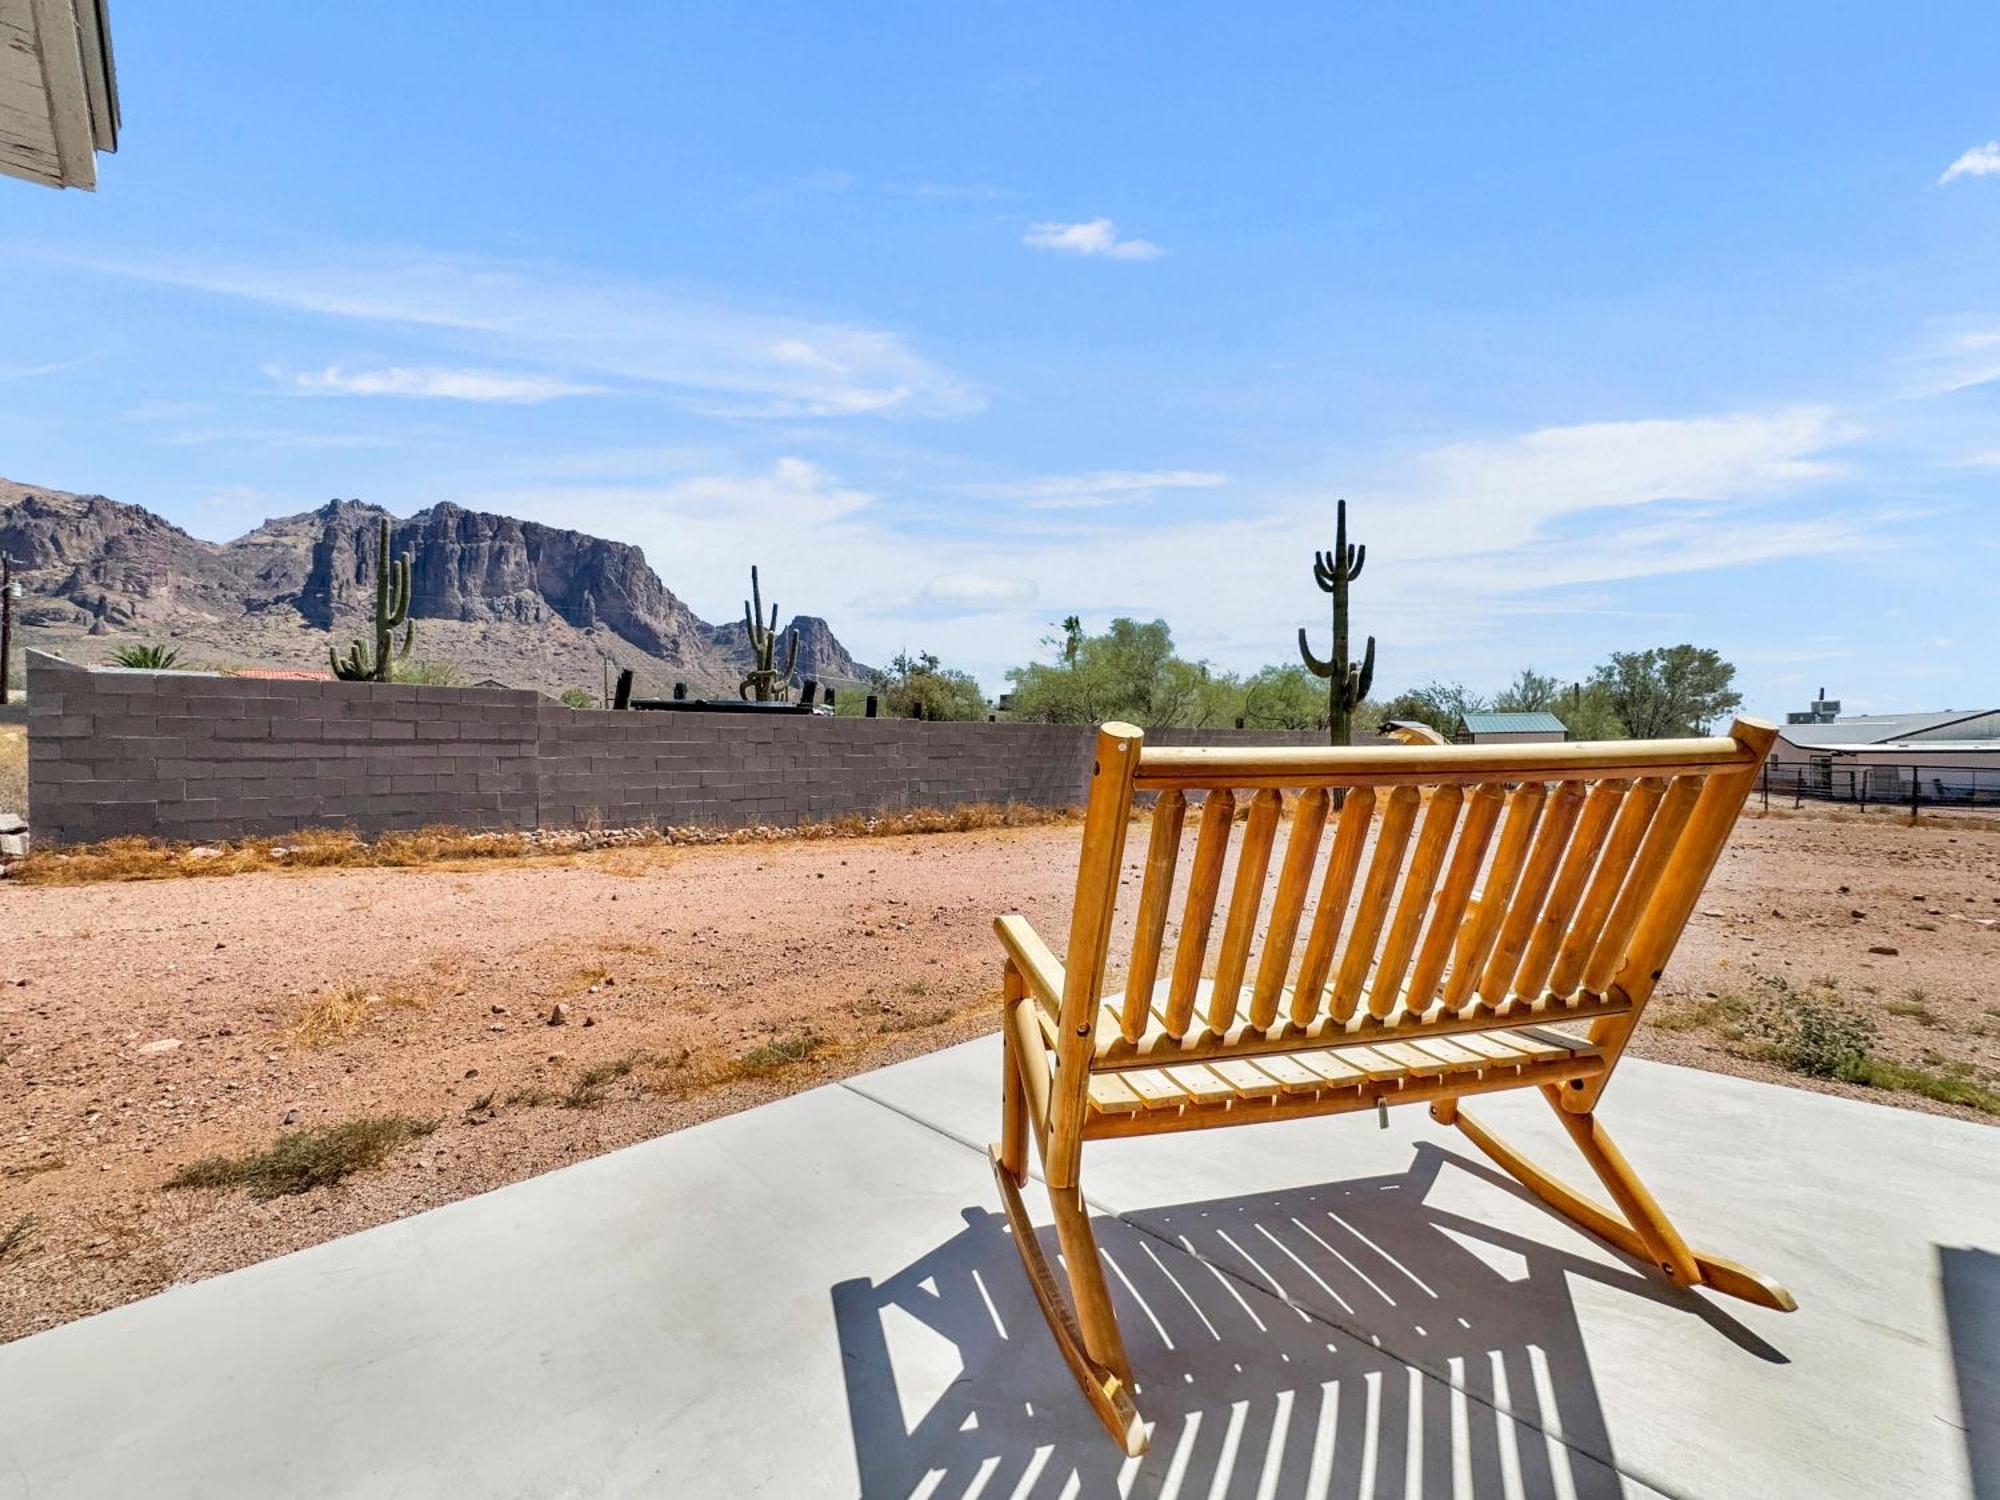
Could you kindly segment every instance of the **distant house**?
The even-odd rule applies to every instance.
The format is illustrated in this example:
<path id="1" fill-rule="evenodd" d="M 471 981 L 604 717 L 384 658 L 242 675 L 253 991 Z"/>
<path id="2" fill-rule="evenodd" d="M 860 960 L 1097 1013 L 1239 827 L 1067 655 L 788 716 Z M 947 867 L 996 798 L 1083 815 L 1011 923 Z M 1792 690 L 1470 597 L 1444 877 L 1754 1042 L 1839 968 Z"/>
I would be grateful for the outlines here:
<path id="1" fill-rule="evenodd" d="M 1569 737 L 1566 725 L 1551 712 L 1482 712 L 1461 715 L 1452 737 L 1456 743 L 1485 744 L 1537 744 L 1565 742 Z"/>
<path id="2" fill-rule="evenodd" d="M 1949 795 L 2000 788 L 2000 708 L 1839 716 L 1837 701 L 1822 700 L 1784 725 L 1769 757 L 1774 773 L 1799 776 L 1823 793 L 1833 795 L 1863 794 L 1885 800 L 1897 797 L 1915 775 L 1928 795 Z"/>

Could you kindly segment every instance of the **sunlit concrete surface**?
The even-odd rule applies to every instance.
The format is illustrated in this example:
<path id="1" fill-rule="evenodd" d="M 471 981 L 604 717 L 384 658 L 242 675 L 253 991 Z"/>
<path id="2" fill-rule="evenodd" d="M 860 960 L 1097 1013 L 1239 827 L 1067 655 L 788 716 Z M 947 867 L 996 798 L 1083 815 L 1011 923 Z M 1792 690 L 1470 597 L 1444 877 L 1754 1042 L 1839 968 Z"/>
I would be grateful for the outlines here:
<path id="1" fill-rule="evenodd" d="M 1604 1119 L 1694 1242 L 1786 1281 L 1801 1305 L 1789 1316 L 1676 1289 L 1547 1213 L 1416 1108 L 1392 1111 L 1388 1130 L 1357 1116 L 1088 1147 L 1084 1175 L 1154 1439 L 1147 1458 L 1125 1461 L 1094 1422 L 1045 1330 L 1002 1223 L 983 1149 L 997 1122 L 998 1045 L 983 1040 L 662 1139 L 0 1347 L 0 1497 L 22 1496 L 1047 1496 L 2000 1496 L 2000 1131 L 1630 1060 L 1607 1095 Z M 1537 1098 L 1488 1100 L 1481 1114 L 1571 1177 L 1586 1176 Z"/>

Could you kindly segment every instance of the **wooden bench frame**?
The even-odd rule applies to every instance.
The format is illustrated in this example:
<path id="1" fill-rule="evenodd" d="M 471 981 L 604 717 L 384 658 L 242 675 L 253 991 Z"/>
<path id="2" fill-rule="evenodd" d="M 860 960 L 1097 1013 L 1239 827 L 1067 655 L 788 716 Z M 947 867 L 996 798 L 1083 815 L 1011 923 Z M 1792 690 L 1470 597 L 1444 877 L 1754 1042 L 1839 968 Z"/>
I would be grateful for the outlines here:
<path id="1" fill-rule="evenodd" d="M 1748 796 L 1777 731 L 1765 722 L 1738 718 L 1727 737 L 1654 741 L 1362 749 L 1146 748 L 1138 728 L 1106 723 L 1097 734 L 1066 959 L 1060 961 L 1020 915 L 1002 915 L 1004 1040 L 1002 1132 L 990 1155 L 1012 1235 L 1059 1348 L 1100 1419 L 1129 1455 L 1144 1452 L 1147 1435 L 1131 1396 L 1132 1374 L 1078 1180 L 1083 1142 L 1422 1103 L 1557 1212 L 1685 1287 L 1704 1287 L 1780 1311 L 1796 1307 L 1785 1288 L 1733 1262 L 1690 1248 L 1598 1121 L 1596 1107 Z M 1550 1174 L 1460 1109 L 1466 1094 L 1538 1088 L 1615 1204 L 1608 1208 Z M 1111 930 L 1136 795 L 1156 793 L 1126 989 L 1106 995 Z M 1022 1201 L 1031 1135 L 1043 1165 L 1069 1292 L 1064 1296 Z M 1190 791 L 1202 797 L 1173 967 L 1159 976 Z M 1286 791 L 1296 793 L 1259 962 L 1250 967 Z M 1244 830 L 1215 963 L 1207 958 L 1230 844 L 1239 820 Z M 1324 831 L 1334 828 L 1313 918 L 1294 965 Z M 1587 1039 L 1541 1028 L 1558 1021 L 1588 1022 Z"/>

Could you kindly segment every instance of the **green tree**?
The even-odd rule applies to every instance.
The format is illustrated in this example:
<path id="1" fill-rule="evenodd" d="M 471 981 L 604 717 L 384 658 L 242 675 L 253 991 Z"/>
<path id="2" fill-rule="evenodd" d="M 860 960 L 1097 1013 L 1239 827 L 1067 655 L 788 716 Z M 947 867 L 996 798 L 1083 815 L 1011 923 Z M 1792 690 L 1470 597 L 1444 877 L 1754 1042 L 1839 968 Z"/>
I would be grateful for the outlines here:
<path id="1" fill-rule="evenodd" d="M 985 719 L 989 706 L 975 679 L 961 671 L 945 668 L 936 654 L 899 652 L 886 668 L 871 672 L 869 688 L 881 700 L 879 709 L 891 717 L 970 721 Z M 843 697 L 836 706 L 844 710 L 847 706 Z"/>
<path id="2" fill-rule="evenodd" d="M 1513 683 L 1496 695 L 1492 704 L 1493 711 L 1518 713 L 1537 712 L 1558 712 L 1562 689 L 1556 678 L 1538 673 L 1531 667 L 1522 669 Z"/>
<path id="3" fill-rule="evenodd" d="M 1328 728 L 1328 695 L 1323 683 L 1305 668 L 1296 665 L 1273 665 L 1259 671 L 1244 682 L 1244 717 L 1248 728 L 1295 731 L 1322 730 Z"/>
<path id="4" fill-rule="evenodd" d="M 1125 618 L 1114 619 L 1102 635 L 1087 635 L 1074 616 L 1065 622 L 1063 635 L 1045 640 L 1059 659 L 1010 669 L 1013 718 L 1026 721 L 1089 724 L 1121 719 L 1146 728 L 1167 726 L 1226 727 L 1243 714 L 1243 688 L 1239 680 L 1202 662 L 1185 660 L 1175 653 L 1169 627 L 1162 619 L 1144 623 Z"/>
<path id="5" fill-rule="evenodd" d="M 573 709 L 592 709 L 597 707 L 597 696 L 586 689 L 575 687 L 562 690 L 560 700 L 564 705 Z"/>
<path id="6" fill-rule="evenodd" d="M 1626 738 L 1628 733 L 1614 706 L 1609 692 L 1596 680 L 1573 684 L 1564 691 L 1559 702 L 1552 710 L 1563 720 L 1572 740 L 1600 740 Z"/>
<path id="7" fill-rule="evenodd" d="M 1485 711 L 1488 702 L 1461 683 L 1446 683 L 1434 680 L 1419 687 L 1407 690 L 1381 704 L 1379 724 L 1394 720 L 1415 721 L 1425 723 L 1448 738 L 1456 733 L 1460 719 L 1466 714 Z"/>
<path id="8" fill-rule="evenodd" d="M 1601 690 L 1629 738 L 1664 738 L 1701 734 L 1740 705 L 1742 696 L 1733 690 L 1734 667 L 1712 649 L 1683 644 L 1634 652 L 1615 652 L 1594 672 L 1592 684 Z"/>

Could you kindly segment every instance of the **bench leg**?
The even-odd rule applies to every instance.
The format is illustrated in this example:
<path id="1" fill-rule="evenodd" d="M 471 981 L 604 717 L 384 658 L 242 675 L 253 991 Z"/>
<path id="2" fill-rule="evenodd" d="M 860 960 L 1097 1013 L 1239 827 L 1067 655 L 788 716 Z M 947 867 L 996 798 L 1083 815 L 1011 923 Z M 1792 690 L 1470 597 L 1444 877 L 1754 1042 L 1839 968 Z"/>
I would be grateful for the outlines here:
<path id="1" fill-rule="evenodd" d="M 1004 1053 L 1003 1140 L 991 1148 L 990 1157 L 1011 1234 L 1038 1303 L 1061 1352 L 1092 1408 L 1128 1457 L 1146 1452 L 1147 1435 L 1131 1396 L 1131 1368 L 1115 1316 L 1096 1241 L 1080 1188 L 1049 1190 L 1068 1283 L 1067 1299 L 1043 1251 L 1020 1192 L 1027 1176 L 1026 1145 L 1029 1098 L 1011 1025 Z"/>
<path id="2" fill-rule="evenodd" d="M 1025 987 L 1021 975 L 1010 962 L 1004 970 L 1002 1026 L 1003 1044 L 1003 1070 L 1002 1135 L 995 1151 L 997 1163 L 1017 1188 L 1025 1184 L 1028 1172 L 1027 1154 L 1028 1104 L 1014 1027 L 1008 1022 L 1012 1009 L 1024 996 Z"/>
<path id="3" fill-rule="evenodd" d="M 1734 1262 L 1689 1248 L 1592 1113 L 1572 1113 L 1561 1108 L 1559 1090 L 1544 1091 L 1581 1153 L 1624 1213 L 1622 1217 L 1543 1169 L 1447 1100 L 1432 1108 L 1433 1118 L 1456 1126 L 1493 1161 L 1559 1213 L 1629 1254 L 1652 1261 L 1674 1284 L 1703 1287 L 1775 1310 L 1794 1311 L 1797 1303 L 1782 1285 Z"/>
<path id="4" fill-rule="evenodd" d="M 1103 1424 L 1127 1455 L 1135 1457 L 1147 1451 L 1147 1433 L 1130 1395 L 1130 1380 L 1090 1353 L 1083 1329 L 1057 1284 L 1014 1181 L 1000 1161 L 997 1147 L 992 1154 L 993 1168 L 1012 1235 L 1037 1300 L 1060 1351 L 1083 1393 Z M 1092 1277 L 1077 1275 L 1083 1263 L 1070 1247 L 1072 1234 L 1063 1232 L 1061 1210 L 1057 1221 L 1074 1290 Z M 1088 1252 L 1098 1291 L 1103 1289 L 1101 1266 L 1096 1265 L 1094 1241 Z M 1122 1363 L 1123 1350 L 1112 1322 L 1110 1338 Z M 1103 1302 L 1102 1315 L 1109 1319 L 1108 1298 Z M 1089 1237 L 1087 1222 L 1082 1227 L 1083 1236 Z"/>

